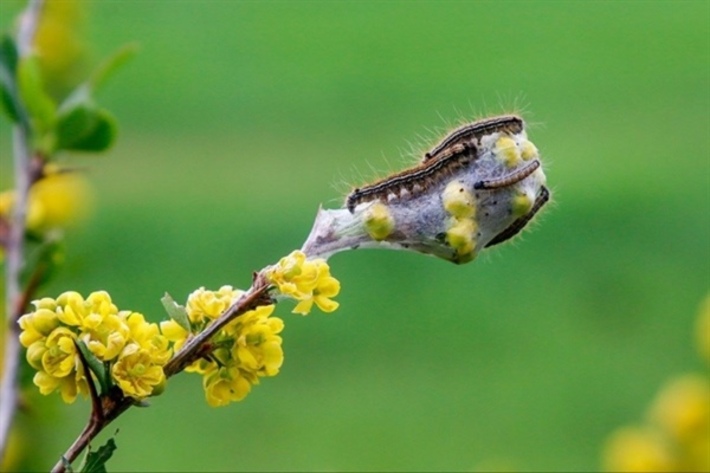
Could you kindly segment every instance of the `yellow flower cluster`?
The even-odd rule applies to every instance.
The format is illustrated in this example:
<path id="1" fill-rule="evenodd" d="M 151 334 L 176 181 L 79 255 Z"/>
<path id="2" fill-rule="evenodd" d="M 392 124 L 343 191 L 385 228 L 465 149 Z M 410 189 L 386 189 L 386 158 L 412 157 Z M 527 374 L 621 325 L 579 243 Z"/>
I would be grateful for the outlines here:
<path id="1" fill-rule="evenodd" d="M 141 314 L 129 311 L 119 311 L 105 291 L 92 292 L 86 299 L 76 292 L 65 292 L 55 299 L 45 298 L 33 302 L 35 310 L 18 319 L 21 330 L 20 341 L 27 349 L 27 361 L 37 372 L 34 377 L 34 382 L 44 396 L 58 389 L 65 402 L 70 403 L 76 399 L 78 393 L 88 394 L 87 374 L 84 370 L 77 343 L 82 342 L 93 356 L 107 368 L 108 382 L 119 387 L 126 396 L 141 399 L 161 392 L 165 382 L 163 366 L 171 356 L 168 339 L 161 334 L 157 324 L 147 322 Z"/>
<path id="2" fill-rule="evenodd" d="M 607 443 L 604 453 L 604 467 L 608 471 L 659 472 L 710 472 L 710 381 L 706 375 L 696 374 L 688 374 L 672 380 L 663 387 L 654 400 L 648 411 L 646 422 L 639 426 L 622 428 L 613 433 Z M 709 337 L 704 331 L 709 327 L 710 297 L 702 308 L 697 328 L 701 351 L 703 355 L 708 348 L 704 344 Z"/>
<path id="3" fill-rule="evenodd" d="M 331 299 L 340 292 L 340 284 L 338 280 L 331 276 L 329 267 L 325 260 L 321 259 L 309 260 L 303 252 L 297 250 L 282 259 L 267 271 L 266 275 L 269 280 L 276 288 L 281 295 L 292 298 L 299 301 L 292 312 L 305 315 L 310 312 L 314 303 L 324 312 L 333 312 L 338 308 L 339 304 Z"/>
<path id="4" fill-rule="evenodd" d="M 162 393 L 166 379 L 163 369 L 174 351 L 179 351 L 190 337 L 203 331 L 240 298 L 245 292 L 224 285 L 217 292 L 201 288 L 190 294 L 184 308 L 177 306 L 172 319 L 156 324 L 148 323 L 140 313 L 118 310 L 106 292 L 94 292 L 85 299 L 77 292 L 65 292 L 56 299 L 46 298 L 32 302 L 36 309 L 20 318 L 20 341 L 27 349 L 27 361 L 37 371 L 33 381 L 45 395 L 58 390 L 65 402 L 73 402 L 79 393 L 88 394 L 90 382 L 97 381 L 104 389 L 116 386 L 127 396 L 139 399 Z M 243 399 L 260 378 L 277 375 L 284 359 L 280 334 L 284 327 L 283 320 L 271 316 L 276 306 L 272 304 L 258 307 L 239 316 L 226 325 L 204 345 L 203 357 L 190 365 L 184 370 L 201 374 L 208 404 L 212 406 L 223 406 Z M 316 305 L 327 313 L 337 309 L 338 303 L 330 299 L 339 293 L 340 283 L 330 275 L 329 265 L 322 259 L 308 260 L 303 252 L 295 251 L 266 271 L 266 277 L 282 295 L 299 301 L 293 312 L 306 315 Z M 86 373 L 81 357 L 86 359 L 91 373 Z"/>
<path id="5" fill-rule="evenodd" d="M 283 329 L 284 325 L 282 319 L 270 317 L 274 309 L 274 305 L 259 307 L 238 317 L 223 328 L 211 341 L 211 351 L 206 357 L 192 364 L 185 370 L 202 374 L 207 403 L 214 407 L 227 405 L 231 402 L 242 400 L 251 390 L 251 386 L 259 383 L 259 378 L 277 375 L 283 362 L 282 338 L 278 335 Z M 202 288 L 195 291 L 189 296 L 186 308 L 191 330 L 189 332 L 174 320 L 161 322 L 161 329 L 164 335 L 173 342 L 176 350 L 182 346 L 191 333 L 198 333 L 219 316 L 240 297 L 243 291 L 236 290 L 229 286 L 223 286 L 217 291 L 209 291 Z"/>

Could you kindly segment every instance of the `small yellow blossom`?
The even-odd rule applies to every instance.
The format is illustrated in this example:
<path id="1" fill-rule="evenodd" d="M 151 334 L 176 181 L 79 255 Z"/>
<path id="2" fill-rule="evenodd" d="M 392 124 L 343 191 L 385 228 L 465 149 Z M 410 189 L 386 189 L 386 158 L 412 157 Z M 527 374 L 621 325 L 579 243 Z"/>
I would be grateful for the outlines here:
<path id="1" fill-rule="evenodd" d="M 293 312 L 305 315 L 309 313 L 314 303 L 325 312 L 331 312 L 337 309 L 339 304 L 331 299 L 340 292 L 340 284 L 338 280 L 331 276 L 328 264 L 322 259 L 308 260 L 303 252 L 297 250 L 281 260 L 267 272 L 267 277 L 282 295 L 294 298 L 299 302 Z"/>
<path id="2" fill-rule="evenodd" d="M 230 286 L 226 285 L 221 287 L 218 291 L 208 291 L 203 287 L 195 291 L 189 295 L 186 308 L 190 321 L 194 323 L 199 323 L 208 320 L 213 320 L 223 313 L 226 309 L 234 303 L 244 291 L 236 291 Z"/>
<path id="3" fill-rule="evenodd" d="M 117 314 L 105 314 L 91 313 L 84 320 L 81 338 L 94 355 L 103 361 L 109 361 L 117 357 L 126 344 L 129 336 L 129 330 L 127 325 L 121 317 Z"/>
<path id="4" fill-rule="evenodd" d="M 53 330 L 59 326 L 60 321 L 55 312 L 47 309 L 38 309 L 37 311 L 23 315 L 18 322 L 21 329 L 20 337 L 20 341 L 23 346 L 28 347 L 35 342 L 46 338 Z"/>
<path id="5" fill-rule="evenodd" d="M 62 323 L 71 326 L 78 326 L 82 324 L 84 316 L 87 315 L 84 298 L 79 293 L 72 291 L 68 291 L 63 293 L 52 303 L 46 299 L 42 300 L 48 308 L 53 305 L 52 310 L 56 311 L 57 314 Z"/>
<path id="6" fill-rule="evenodd" d="M 45 345 L 45 349 L 42 355 L 42 367 L 45 372 L 50 375 L 57 378 L 62 378 L 70 375 L 75 366 L 77 352 L 75 342 L 75 334 L 67 328 L 62 327 L 58 327 L 48 336 Z"/>
<path id="7" fill-rule="evenodd" d="M 266 274 L 269 280 L 276 285 L 278 289 L 282 294 L 293 297 L 297 299 L 301 298 L 306 294 L 312 291 L 316 275 L 312 265 L 306 265 L 306 254 L 300 251 L 294 251 L 289 255 L 280 259 L 279 263 Z"/>
<path id="8" fill-rule="evenodd" d="M 166 364 L 173 352 L 169 348 L 169 343 L 168 338 L 161 333 L 158 324 L 147 322 L 142 314 L 136 312 L 132 312 L 124 316 L 129 329 L 129 338 L 143 349 L 149 352 L 153 362 L 161 365 Z"/>
<path id="9" fill-rule="evenodd" d="M 36 373 L 33 379 L 34 384 L 39 388 L 41 394 L 46 395 L 50 394 L 58 389 L 62 398 L 65 403 L 73 403 L 79 393 L 84 396 L 88 396 L 88 385 L 84 373 L 83 368 L 78 358 L 75 358 L 75 368 L 69 376 L 61 377 L 55 377 L 41 370 Z"/>
<path id="10" fill-rule="evenodd" d="M 142 348 L 136 343 L 130 343 L 122 351 L 117 361 L 112 367 L 111 372 L 113 379 L 126 396 L 128 396 L 139 399 L 152 395 L 155 387 L 160 386 L 165 382 L 165 376 L 162 366 L 155 363 L 150 351 Z"/>
<path id="11" fill-rule="evenodd" d="M 47 350 L 47 347 L 44 339 L 36 341 L 27 347 L 26 358 L 28 362 L 34 369 L 39 370 L 43 370 L 42 361 L 44 354 Z"/>
<path id="12" fill-rule="evenodd" d="M 260 307 L 253 311 L 244 314 L 244 321 L 237 320 L 236 339 L 236 358 L 239 362 L 239 366 L 246 371 L 250 371 L 261 376 L 273 376 L 277 374 L 283 362 L 282 339 L 277 334 L 283 330 L 284 326 L 282 319 L 269 316 L 273 310 L 273 305 L 264 307 Z"/>
<path id="13" fill-rule="evenodd" d="M 247 380 L 241 371 L 236 367 L 224 367 L 220 368 L 215 368 L 204 375 L 203 382 L 207 401 L 210 406 L 215 407 L 224 406 L 234 401 L 239 401 L 245 398 L 250 391 L 252 383 Z"/>
<path id="14" fill-rule="evenodd" d="M 340 291 L 340 284 L 338 280 L 330 275 L 328 265 L 323 265 L 319 267 L 319 275 L 317 285 L 313 289 L 311 294 L 301 299 L 292 312 L 299 314 L 307 315 L 311 310 L 314 303 L 324 312 L 329 313 L 334 311 L 339 307 L 339 303 L 332 300 L 333 297 L 337 296 Z"/>

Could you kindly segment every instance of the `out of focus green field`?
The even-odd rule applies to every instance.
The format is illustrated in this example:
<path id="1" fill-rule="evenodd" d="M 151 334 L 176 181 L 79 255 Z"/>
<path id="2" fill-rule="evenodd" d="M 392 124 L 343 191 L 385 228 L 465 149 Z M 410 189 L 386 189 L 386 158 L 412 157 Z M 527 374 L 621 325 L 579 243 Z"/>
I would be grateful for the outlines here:
<path id="1" fill-rule="evenodd" d="M 605 438 L 618 426 L 638 421 L 662 382 L 680 373 L 707 369 L 695 352 L 693 328 L 699 304 L 710 289 L 710 3 L 704 1 L 546 2 L 445 1 L 269 2 L 152 0 L 87 2 L 87 37 L 97 60 L 126 42 L 138 41 L 141 53 L 107 85 L 100 97 L 122 124 L 118 144 L 108 155 L 82 160 L 95 186 L 96 214 L 85 226 L 68 234 L 68 264 L 46 292 L 109 290 L 119 308 L 131 308 L 156 321 L 164 316 L 159 300 L 166 290 L 181 301 L 196 287 L 249 286 L 251 273 L 301 246 L 319 205 L 338 208 L 349 188 L 408 165 L 451 126 L 486 115 L 518 110 L 529 121 L 528 135 L 541 151 L 554 201 L 523 236 L 462 266 L 411 253 L 379 251 L 346 252 L 330 259 L 332 273 L 342 282 L 341 308 L 333 314 L 293 315 L 287 302 L 277 308 L 285 323 L 285 363 L 279 376 L 263 380 L 243 402 L 216 409 L 207 407 L 198 375 L 178 375 L 148 409 L 132 409 L 100 438 L 120 429 L 109 471 L 436 471 L 507 470 L 586 471 L 598 469 Z M 34 423 L 29 468 L 47 469 L 80 431 L 90 410 L 87 400 L 66 407 L 55 394 L 21 416 L 23 424 Z M 1 181 L 7 186 L 11 154 L 9 122 L 0 120 Z M 6 29 L 23 2 L 1 0 L 0 23 Z"/>

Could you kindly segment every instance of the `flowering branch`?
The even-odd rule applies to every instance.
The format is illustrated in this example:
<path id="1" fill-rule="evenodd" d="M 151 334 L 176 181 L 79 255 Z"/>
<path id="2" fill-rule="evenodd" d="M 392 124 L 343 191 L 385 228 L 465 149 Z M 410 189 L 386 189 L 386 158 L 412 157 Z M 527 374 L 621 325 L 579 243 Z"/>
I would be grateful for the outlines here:
<path id="1" fill-rule="evenodd" d="M 23 296 L 20 283 L 20 278 L 24 257 L 24 239 L 29 189 L 31 185 L 31 165 L 32 159 L 30 142 L 32 135 L 27 117 L 23 116 L 14 126 L 13 133 L 14 178 L 16 187 L 16 196 L 6 243 L 6 314 L 8 326 L 3 359 L 2 379 L 0 383 L 0 459 L 4 458 L 9 434 L 18 400 L 17 378 L 20 358 L 21 348 L 17 335 L 18 331 L 17 320 L 24 310 L 21 301 L 32 297 L 27 291 Z M 32 0 L 22 15 L 17 39 L 18 53 L 21 58 L 30 53 L 43 6 L 43 0 Z"/>
<path id="2" fill-rule="evenodd" d="M 214 335 L 236 318 L 263 305 L 267 305 L 273 302 L 267 293 L 271 286 L 265 275 L 267 268 L 255 274 L 253 284 L 241 297 L 201 332 L 187 341 L 180 351 L 175 354 L 163 369 L 166 377 L 170 377 L 182 371 L 189 365 L 203 356 L 206 347 Z M 74 461 L 77 457 L 103 429 L 132 406 L 138 404 L 135 399 L 123 395 L 120 390 L 114 390 L 110 396 L 102 398 L 100 403 L 93 403 L 92 413 L 87 424 L 77 438 L 52 469 L 52 473 L 64 473 L 67 465 Z"/>
<path id="3" fill-rule="evenodd" d="M 289 297 L 297 302 L 292 312 L 307 315 L 314 306 L 331 313 L 340 305 L 332 299 L 340 292 L 340 283 L 331 274 L 326 259 L 336 252 L 360 248 L 404 249 L 431 255 L 459 264 L 473 260 L 481 250 L 509 239 L 523 229 L 550 197 L 536 147 L 528 141 L 522 118 L 510 114 L 478 121 L 452 131 L 414 167 L 352 191 L 343 209 L 319 210 L 310 234 L 302 248 L 255 273 L 251 287 L 244 292 L 225 285 L 216 292 L 200 288 L 189 295 L 186 306 L 177 305 L 168 294 L 161 300 L 171 320 L 149 323 L 141 313 L 118 309 L 106 291 L 95 291 L 86 298 L 74 291 L 31 301 L 34 308 L 23 315 L 37 288 L 51 272 L 58 249 L 54 236 L 63 221 L 33 222 L 31 208 L 41 202 L 42 189 L 65 174 L 51 160 L 60 151 L 104 151 L 114 142 L 116 125 L 111 113 L 98 106 L 92 94 L 110 72 L 123 62 L 133 49 L 123 48 L 59 103 L 45 91 L 37 58 L 30 50 L 42 2 L 33 0 L 22 18 L 18 47 L 7 37 L 0 46 L 0 79 L 6 110 L 15 123 L 16 194 L 0 193 L 0 244 L 8 251 L 8 317 L 11 327 L 0 411 L 1 438 L 4 445 L 17 401 L 16 378 L 20 344 L 26 348 L 27 363 L 36 371 L 32 381 L 44 395 L 59 391 L 64 402 L 72 403 L 79 394 L 92 396 L 91 414 L 83 430 L 52 469 L 63 472 L 104 428 L 134 405 L 145 405 L 146 399 L 163 393 L 168 378 L 183 371 L 201 374 L 207 403 L 215 407 L 242 400 L 261 377 L 276 376 L 283 362 L 282 338 L 283 320 L 271 316 L 277 301 Z M 112 440 L 96 454 L 88 453 L 86 465 L 102 470 L 115 446 Z M 40 242 L 40 255 L 36 262 L 22 245 L 25 238 Z M 22 292 L 19 277 L 23 264 L 31 276 Z M 7 202 L 15 201 L 11 219 Z"/>

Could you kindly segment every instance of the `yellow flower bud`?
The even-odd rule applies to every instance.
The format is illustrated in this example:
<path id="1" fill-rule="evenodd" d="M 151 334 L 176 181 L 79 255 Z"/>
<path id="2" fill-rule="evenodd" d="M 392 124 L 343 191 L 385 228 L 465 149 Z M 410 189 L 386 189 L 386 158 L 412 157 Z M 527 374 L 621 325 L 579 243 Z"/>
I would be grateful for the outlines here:
<path id="1" fill-rule="evenodd" d="M 519 165 L 521 160 L 521 154 L 514 140 L 508 136 L 501 136 L 496 143 L 496 152 L 499 159 L 509 168 L 513 168 Z"/>
<path id="2" fill-rule="evenodd" d="M 363 223 L 368 234 L 376 241 L 381 241 L 385 239 L 391 234 L 395 227 L 395 222 L 387 206 L 380 202 L 376 202 L 367 209 L 363 214 Z"/>
<path id="3" fill-rule="evenodd" d="M 459 262 L 469 261 L 473 259 L 476 241 L 477 224 L 471 219 L 455 220 L 451 227 L 446 231 L 446 240 L 450 246 L 456 250 L 458 256 L 460 257 Z"/>
<path id="4" fill-rule="evenodd" d="M 55 313 L 47 309 L 39 309 L 37 311 L 23 315 L 18 322 L 22 331 L 19 338 L 22 345 L 28 347 L 33 343 L 46 337 L 59 325 L 59 319 Z"/>
<path id="5" fill-rule="evenodd" d="M 538 151 L 535 145 L 527 140 L 522 143 L 521 148 L 521 156 L 523 160 L 528 161 L 538 156 Z"/>
<path id="6" fill-rule="evenodd" d="M 283 258 L 266 272 L 266 276 L 282 295 L 291 297 L 299 301 L 292 312 L 304 315 L 309 313 L 314 303 L 322 310 L 326 312 L 331 312 L 337 309 L 338 303 L 332 300 L 340 291 L 340 282 L 331 276 L 329 267 L 325 260 L 321 259 L 307 260 L 304 253 L 300 251 L 295 251 Z"/>
<path id="7" fill-rule="evenodd" d="M 44 353 L 48 350 L 45 344 L 45 340 L 39 340 L 41 341 L 36 341 L 27 347 L 26 358 L 28 362 L 34 369 L 39 370 L 43 369 L 42 366 L 42 360 Z"/>
<path id="8" fill-rule="evenodd" d="M 454 180 L 447 185 L 442 194 L 442 199 L 445 210 L 454 217 L 461 218 L 473 218 L 476 210 L 474 197 L 470 191 L 466 189 L 460 181 Z"/>
<path id="9" fill-rule="evenodd" d="M 527 214 L 532 208 L 534 203 L 534 199 L 526 193 L 522 192 L 516 192 L 512 198 L 511 205 L 512 213 L 516 218 Z"/>

